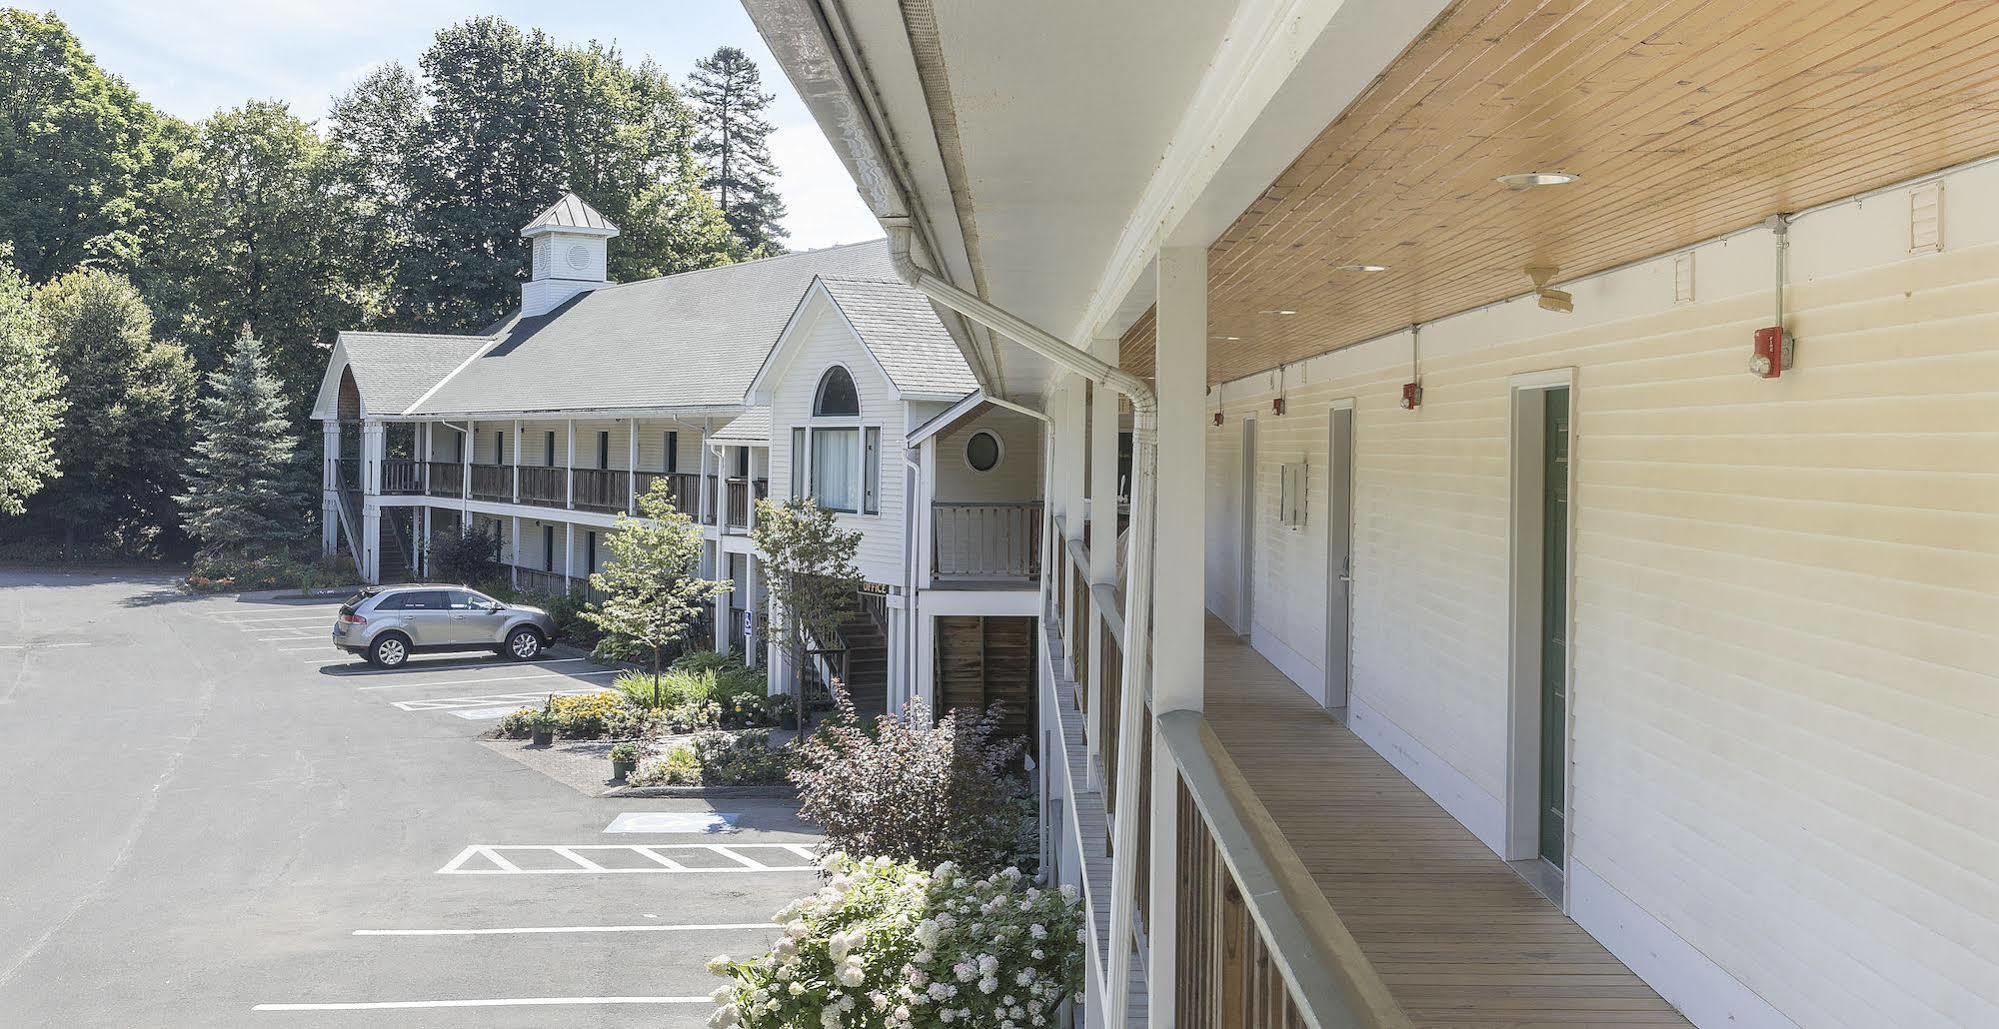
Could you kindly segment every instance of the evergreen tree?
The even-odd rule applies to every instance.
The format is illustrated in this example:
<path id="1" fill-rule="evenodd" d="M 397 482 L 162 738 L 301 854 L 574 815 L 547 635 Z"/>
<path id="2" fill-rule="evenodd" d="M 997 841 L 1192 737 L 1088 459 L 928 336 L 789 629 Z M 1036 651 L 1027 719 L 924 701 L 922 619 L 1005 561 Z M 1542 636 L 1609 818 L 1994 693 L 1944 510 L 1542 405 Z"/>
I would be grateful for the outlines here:
<path id="1" fill-rule="evenodd" d="M 179 544 L 174 498 L 178 492 L 196 381 L 192 361 L 180 345 L 152 339 L 152 314 L 130 281 L 101 269 L 70 272 L 38 290 L 35 297 L 37 319 L 56 369 L 65 379 L 63 395 L 69 410 L 55 438 L 54 453 L 62 474 L 29 503 L 26 518 L 43 533 L 59 536 L 73 553 L 78 544 L 130 553 L 169 551 Z"/>
<path id="2" fill-rule="evenodd" d="M 208 375 L 209 394 L 201 398 L 194 445 L 186 468 L 187 492 L 177 497 L 188 534 L 201 541 L 204 558 L 226 553 L 253 555 L 279 551 L 300 538 L 303 517 L 299 493 L 292 485 L 289 473 L 297 443 L 286 415 L 282 383 L 268 369 L 262 346 L 246 324 L 222 366 Z"/>
<path id="3" fill-rule="evenodd" d="M 45 482 L 61 474 L 54 458 L 53 440 L 65 407 L 60 391 L 62 380 L 51 363 L 34 316 L 31 291 L 14 266 L 0 260 L 0 514 L 20 515 L 25 501 L 39 491 Z"/>
<path id="4" fill-rule="evenodd" d="M 776 95 L 763 91 L 760 72 L 755 63 L 739 48 L 723 46 L 707 58 L 698 60 L 687 89 L 697 112 L 700 133 L 694 148 L 707 164 L 704 182 L 728 223 L 738 259 L 783 253 L 786 231 L 781 224 L 786 209 L 774 186 L 778 173 L 768 151 L 767 138 L 774 128 L 763 114 Z"/>

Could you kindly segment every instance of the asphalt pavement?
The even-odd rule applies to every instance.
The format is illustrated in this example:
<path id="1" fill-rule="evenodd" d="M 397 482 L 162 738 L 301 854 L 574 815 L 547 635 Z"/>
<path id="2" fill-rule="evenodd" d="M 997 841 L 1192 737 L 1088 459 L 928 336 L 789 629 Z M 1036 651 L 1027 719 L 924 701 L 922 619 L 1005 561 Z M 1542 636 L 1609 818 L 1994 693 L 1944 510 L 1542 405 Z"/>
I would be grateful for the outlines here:
<path id="1" fill-rule="evenodd" d="M 816 838 L 784 801 L 592 799 L 473 741 L 515 699 L 606 684 L 604 671 L 580 659 L 519 664 L 484 655 L 423 657 L 392 673 L 375 670 L 326 644 L 338 597 L 180 596 L 167 576 L 0 571 L 0 1023 L 9 1026 L 670 1026 L 702 1025 L 710 1011 L 708 957 L 757 951 L 771 940 L 770 915 L 817 884 L 808 856 Z M 606 832 L 621 814 L 635 814 L 638 832 Z"/>

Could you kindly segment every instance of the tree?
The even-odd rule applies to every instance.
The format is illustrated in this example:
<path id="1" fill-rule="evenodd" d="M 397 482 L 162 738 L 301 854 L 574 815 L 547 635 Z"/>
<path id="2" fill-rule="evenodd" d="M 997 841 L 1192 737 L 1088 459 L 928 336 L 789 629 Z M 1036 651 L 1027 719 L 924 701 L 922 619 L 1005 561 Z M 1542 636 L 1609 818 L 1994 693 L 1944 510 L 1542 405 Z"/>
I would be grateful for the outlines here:
<path id="1" fill-rule="evenodd" d="M 774 186 L 778 173 L 768 151 L 767 138 L 774 128 L 763 114 L 776 95 L 763 91 L 759 68 L 741 49 L 724 45 L 707 58 L 698 60 L 686 90 L 697 111 L 700 134 L 693 148 L 707 164 L 703 186 L 710 191 L 729 226 L 738 259 L 783 253 L 785 207 Z"/>
<path id="2" fill-rule="evenodd" d="M 592 604 L 583 616 L 606 632 L 612 647 L 625 652 L 650 652 L 655 693 L 659 690 L 665 649 L 682 641 L 709 601 L 733 589 L 732 581 L 699 579 L 698 570 L 703 545 L 701 530 L 677 507 L 668 480 L 661 477 L 638 501 L 643 519 L 620 515 L 605 541 L 609 556 L 602 569 L 590 575 L 590 586 L 606 595 L 603 601 Z"/>
<path id="3" fill-rule="evenodd" d="M 139 249 L 131 231 L 145 188 L 167 154 L 166 120 L 123 82 L 101 70 L 60 18 L 12 8 L 0 9 L 0 243 L 12 242 L 14 260 L 30 282 L 43 283 L 93 257 L 119 261 Z"/>
<path id="4" fill-rule="evenodd" d="M 201 556 L 211 558 L 224 553 L 252 556 L 281 551 L 299 540 L 303 523 L 302 498 L 288 476 L 297 442 L 285 413 L 281 383 L 268 370 L 262 346 L 245 325 L 223 366 L 208 375 L 209 394 L 201 399 L 196 441 L 186 467 L 187 492 L 177 497 L 188 533 L 202 542 Z"/>
<path id="5" fill-rule="evenodd" d="M 34 316 L 31 293 L 24 279 L 12 265 L 0 260 L 0 514 L 20 515 L 25 501 L 61 472 L 54 458 L 53 441 L 66 405 L 60 394 L 63 380 L 54 369 Z"/>
<path id="6" fill-rule="evenodd" d="M 48 484 L 26 511 L 30 523 L 59 534 L 70 550 L 80 541 L 132 553 L 174 545 L 179 521 L 173 497 L 178 494 L 196 382 L 192 361 L 179 345 L 152 339 L 152 315 L 132 284 L 123 277 L 96 269 L 68 273 L 38 290 L 35 299 L 38 322 L 56 368 L 63 377 L 68 414 L 55 438 L 55 457 L 64 475 Z"/>
<path id="7" fill-rule="evenodd" d="M 360 218 L 356 190 L 343 180 L 339 153 L 279 101 L 252 101 L 239 108 L 219 112 L 199 124 L 196 142 L 179 159 L 157 203 L 160 272 L 182 302 L 164 332 L 189 344 L 200 368 L 218 367 L 240 327 L 247 324 L 262 343 L 265 361 L 282 382 L 296 387 L 283 392 L 288 417 L 303 420 L 313 397 L 305 386 L 323 373 L 326 350 L 340 329 L 367 322 L 379 303 L 380 275 L 364 262 L 356 229 Z"/>
<path id="8" fill-rule="evenodd" d="M 476 332 L 515 308 L 529 258 L 518 229 L 568 190 L 585 196 L 623 231 L 610 256 L 612 278 L 633 279 L 711 266 L 729 260 L 728 229 L 719 211 L 700 188 L 692 114 L 669 80 L 649 63 L 629 67 L 613 47 L 563 47 L 540 31 L 524 32 L 500 18 L 479 16 L 441 30 L 420 59 L 421 80 L 387 69 L 369 77 L 334 104 L 332 139 L 347 151 L 346 165 L 373 193 L 363 201 L 404 242 L 393 270 L 393 305 L 387 319 L 407 328 Z M 401 148 L 394 157 L 365 150 L 377 146 Z"/>
<path id="9" fill-rule="evenodd" d="M 860 532 L 841 530 L 833 513 L 809 497 L 758 501 L 753 537 L 770 600 L 770 617 L 783 643 L 793 675 L 799 727 L 807 725 L 803 673 L 809 643 L 817 642 L 819 649 L 829 649 L 864 580 L 852 562 L 862 536 Z"/>

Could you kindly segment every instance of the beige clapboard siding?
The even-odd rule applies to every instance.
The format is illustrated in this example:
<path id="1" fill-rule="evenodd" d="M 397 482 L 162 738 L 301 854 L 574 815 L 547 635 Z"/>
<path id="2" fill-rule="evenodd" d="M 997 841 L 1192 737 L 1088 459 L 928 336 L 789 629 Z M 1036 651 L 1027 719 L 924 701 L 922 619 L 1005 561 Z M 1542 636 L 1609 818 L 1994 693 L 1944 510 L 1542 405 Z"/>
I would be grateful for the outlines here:
<path id="1" fill-rule="evenodd" d="M 1792 290 L 1800 367 L 1773 383 L 1745 374 L 1749 333 L 1769 319 L 1768 298 L 1754 294 L 1655 311 L 1622 320 L 1466 349 L 1424 361 L 1425 407 L 1413 415 L 1394 406 L 1407 372 L 1407 339 L 1328 365 L 1333 371 L 1288 391 L 1289 415 L 1269 416 L 1269 379 L 1232 387 L 1210 447 L 1239 447 L 1241 417 L 1259 418 L 1258 630 L 1318 665 L 1323 653 L 1325 404 L 1351 396 L 1356 408 L 1354 695 L 1500 803 L 1506 775 L 1508 377 L 1547 368 L 1576 367 L 1572 857 L 1800 1025 L 1987 1025 L 1999 1014 L 1999 697 L 1999 345 L 1999 246 L 1980 246 L 1814 279 Z M 1277 463 L 1303 458 L 1313 465 L 1306 532 L 1275 526 Z M 1210 489 L 1236 489 L 1232 466 L 1210 453 Z M 1210 551 L 1233 545 L 1234 522 L 1210 524 Z"/>

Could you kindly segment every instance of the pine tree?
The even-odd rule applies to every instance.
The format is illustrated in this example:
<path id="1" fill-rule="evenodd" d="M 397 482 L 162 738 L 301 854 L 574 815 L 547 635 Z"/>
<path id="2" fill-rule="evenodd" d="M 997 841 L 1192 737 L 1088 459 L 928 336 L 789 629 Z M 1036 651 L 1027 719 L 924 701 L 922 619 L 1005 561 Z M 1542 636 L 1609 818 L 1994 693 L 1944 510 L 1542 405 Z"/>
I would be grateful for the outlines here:
<path id="1" fill-rule="evenodd" d="M 60 472 L 54 456 L 53 439 L 66 405 L 60 395 L 62 380 L 51 363 L 34 316 L 29 288 L 12 265 L 0 260 L 0 514 L 19 515 L 24 509 L 24 501 Z"/>
<path id="2" fill-rule="evenodd" d="M 197 438 L 187 466 L 188 493 L 176 498 L 182 509 L 187 532 L 202 542 L 202 557 L 210 558 L 223 553 L 251 554 L 276 550 L 299 539 L 302 521 L 298 495 L 288 484 L 288 469 L 298 442 L 290 433 L 281 383 L 268 370 L 261 345 L 245 327 L 222 366 L 208 375 L 209 394 L 201 399 L 201 413 L 197 420 Z"/>
<path id="3" fill-rule="evenodd" d="M 763 114 L 776 95 L 763 92 L 760 73 L 755 63 L 737 47 L 719 47 L 711 57 L 698 60 L 686 91 L 695 105 L 700 131 L 694 150 L 708 163 L 703 186 L 710 191 L 729 226 L 740 259 L 784 253 L 783 240 L 788 234 L 780 223 L 787 212 L 774 186 L 778 173 L 768 151 L 767 138 L 774 128 Z"/>

